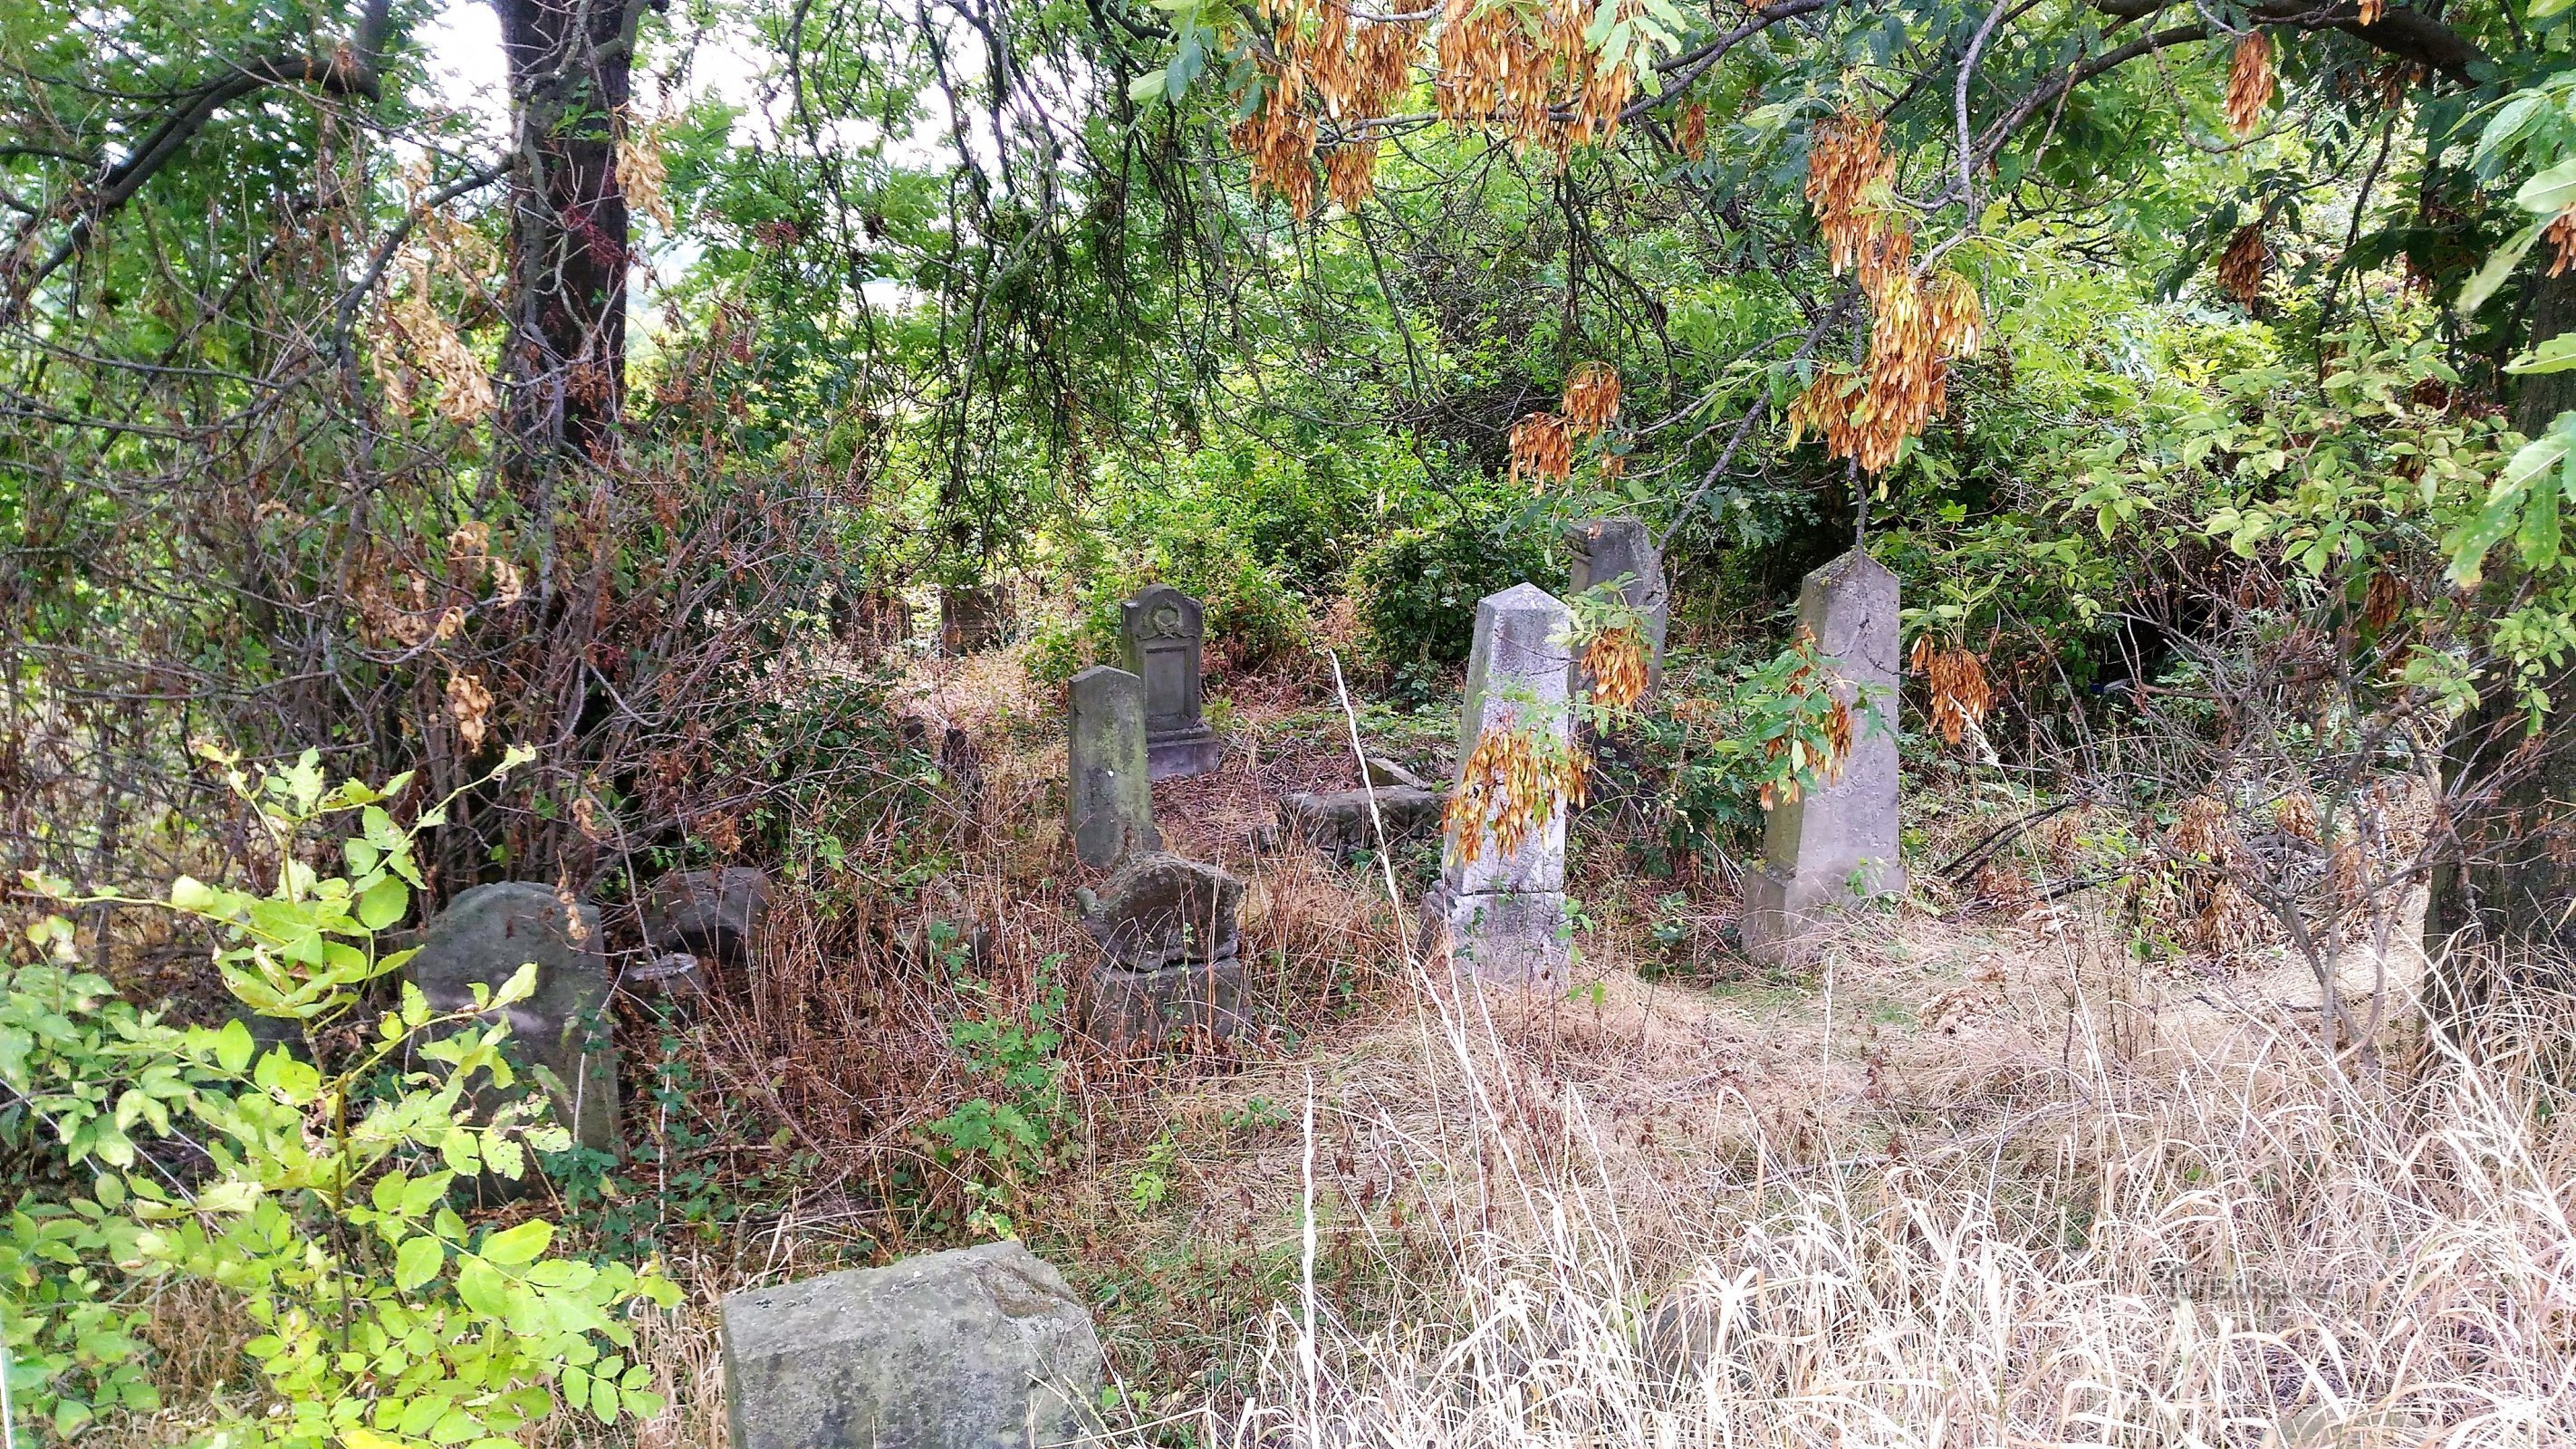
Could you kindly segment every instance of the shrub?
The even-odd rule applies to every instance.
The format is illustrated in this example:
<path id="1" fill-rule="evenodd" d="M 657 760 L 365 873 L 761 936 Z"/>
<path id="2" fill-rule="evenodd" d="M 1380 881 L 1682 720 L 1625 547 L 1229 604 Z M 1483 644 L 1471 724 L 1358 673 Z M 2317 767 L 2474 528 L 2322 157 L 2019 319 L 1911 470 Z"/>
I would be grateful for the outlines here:
<path id="1" fill-rule="evenodd" d="M 182 1029 L 119 999 L 107 981 L 80 969 L 71 925 L 57 916 L 29 932 L 44 960 L 0 965 L 0 1079 L 13 1105 L 0 1119 L 17 1204 L 0 1236 L 0 1339 L 8 1348 L 12 1401 L 65 1438 L 106 1409 L 156 1408 L 133 1335 L 155 1286 L 175 1278 L 217 1284 L 257 1333 L 245 1346 L 267 1388 L 250 1413 L 218 1401 L 207 1443 L 304 1448 L 506 1443 L 564 1407 L 605 1424 L 662 1410 L 623 1314 L 639 1301 L 676 1305 L 678 1291 L 651 1269 L 552 1255 L 554 1225 L 534 1216 L 503 1228 L 469 1225 L 447 1200 L 482 1173 L 519 1178 L 530 1150 L 562 1150 L 570 1136 L 529 1099 L 482 1111 L 477 1103 L 514 1082 L 501 1048 L 509 1029 L 474 1010 L 439 1014 L 410 986 L 347 1047 L 311 1055 L 259 1046 L 243 1023 Z M 377 935 L 401 921 L 421 880 L 412 838 L 384 809 L 404 784 L 327 786 L 313 753 L 254 788 L 237 769 L 229 776 L 288 862 L 266 895 L 177 880 L 163 905 L 214 930 L 226 988 L 261 1015 L 294 1021 L 307 1042 L 332 1041 L 368 983 L 397 969 L 410 953 L 377 951 Z M 298 856 L 312 825 L 333 814 L 357 814 L 362 828 L 337 851 L 349 874 L 325 876 Z M 485 1003 L 495 1014 L 536 987 L 528 966 Z M 68 900 L 63 883 L 35 880 L 39 890 Z"/>
<path id="2" fill-rule="evenodd" d="M 1484 596 L 1524 581 L 1560 589 L 1535 499 L 1517 508 L 1498 497 L 1472 506 L 1446 525 L 1396 532 L 1360 556 L 1353 568 L 1352 593 L 1368 659 L 1403 685 L 1426 689 L 1441 669 L 1464 661 L 1470 651 L 1476 605 Z"/>

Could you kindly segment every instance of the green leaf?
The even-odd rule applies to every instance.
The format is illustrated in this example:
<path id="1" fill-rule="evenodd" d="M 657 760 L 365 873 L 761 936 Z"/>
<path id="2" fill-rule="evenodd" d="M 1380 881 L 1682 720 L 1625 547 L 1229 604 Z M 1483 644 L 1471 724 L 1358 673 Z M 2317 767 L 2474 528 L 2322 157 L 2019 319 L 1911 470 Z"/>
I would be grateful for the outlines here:
<path id="1" fill-rule="evenodd" d="M 2550 217 L 2576 203 L 2576 157 L 2569 157 L 2531 177 L 2517 190 L 2515 203 L 2526 211 Z"/>
<path id="2" fill-rule="evenodd" d="M 445 1262 L 445 1246 L 433 1235 L 419 1234 L 405 1240 L 397 1250 L 395 1269 L 395 1285 L 404 1292 L 414 1291 L 437 1276 Z"/>
<path id="3" fill-rule="evenodd" d="M 531 1262 L 545 1251 L 554 1233 L 554 1225 L 542 1219 L 533 1219 L 495 1234 L 480 1246 L 480 1255 L 493 1263 L 515 1266 Z"/>
<path id="4" fill-rule="evenodd" d="M 213 889 L 191 876 L 183 875 L 172 883 L 170 890 L 170 903 L 174 909 L 194 913 L 212 911 L 215 907 L 217 899 Z"/>
<path id="5" fill-rule="evenodd" d="M 2553 337 L 2506 365 L 2505 372 L 2516 374 L 2554 373 L 2576 368 L 2576 331 Z"/>
<path id="6" fill-rule="evenodd" d="M 2492 255 L 2484 266 L 2464 284 L 2456 303 L 2457 310 L 2464 315 L 2476 312 L 2503 284 L 2549 223 L 2545 219 L 2524 228 Z"/>
<path id="7" fill-rule="evenodd" d="M 228 1073 L 238 1074 L 250 1065 L 256 1045 L 245 1023 L 238 1019 L 230 1020 L 215 1036 L 215 1051 L 218 1064 Z"/>
<path id="8" fill-rule="evenodd" d="M 360 923 L 370 931 L 384 931 L 399 922 L 407 911 L 409 903 L 409 888 L 400 878 L 387 876 L 365 891 L 358 903 L 356 914 Z"/>
<path id="9" fill-rule="evenodd" d="M 1157 69 L 1139 76 L 1130 82 L 1128 93 L 1130 99 L 1142 103 L 1150 103 L 1165 98 L 1166 71 Z"/>

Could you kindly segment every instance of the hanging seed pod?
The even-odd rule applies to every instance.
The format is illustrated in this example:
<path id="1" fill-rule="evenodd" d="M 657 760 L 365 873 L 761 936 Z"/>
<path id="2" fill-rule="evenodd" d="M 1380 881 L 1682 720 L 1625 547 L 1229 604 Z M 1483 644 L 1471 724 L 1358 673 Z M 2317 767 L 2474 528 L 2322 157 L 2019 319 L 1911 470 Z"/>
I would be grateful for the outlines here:
<path id="1" fill-rule="evenodd" d="M 2368 584 L 2363 607 L 2363 620 L 2375 633 L 2385 633 L 2398 621 L 2410 600 L 2410 593 L 2405 583 L 2393 571 L 2382 569 L 2374 573 Z"/>
<path id="2" fill-rule="evenodd" d="M 1373 195 L 1376 158 L 1380 143 L 1374 136 L 1343 142 L 1325 156 L 1325 184 L 1328 196 L 1345 211 L 1357 211 Z"/>
<path id="3" fill-rule="evenodd" d="M 2555 256 L 2546 274 L 2552 277 L 2560 276 L 2576 263 L 2576 206 L 2561 212 L 2544 232 L 2544 238 L 2555 248 Z"/>
<path id="4" fill-rule="evenodd" d="M 1893 175 L 1893 162 L 1883 154 L 1883 125 L 1877 119 L 1847 107 L 1817 124 L 1811 137 L 1806 194 L 1828 246 L 1832 268 L 1837 275 L 1858 262 L 1863 244 L 1878 227 L 1870 193 Z"/>
<path id="5" fill-rule="evenodd" d="M 2216 272 L 2216 280 L 2221 292 L 2250 309 L 2260 301 L 2263 282 L 2270 266 L 2272 255 L 2259 221 L 2239 228 L 2222 254 Z"/>
<path id="6" fill-rule="evenodd" d="M 1611 711 L 1627 711 L 1645 696 L 1648 679 L 1648 660 L 1640 631 L 1630 624 L 1600 631 L 1587 642 L 1579 661 L 1580 676 L 1587 681 L 1592 703 Z"/>
<path id="7" fill-rule="evenodd" d="M 2233 54 L 2225 99 L 2225 115 L 2230 128 L 2240 137 L 2251 135 L 2260 125 L 2264 109 L 2270 104 L 2276 87 L 2270 39 L 2262 30 L 2252 30 L 2239 42 Z"/>
<path id="8" fill-rule="evenodd" d="M 1977 354 L 1985 324 L 1981 300 L 1973 284 L 1954 271 L 1944 270 L 1927 287 L 1934 350 L 1946 359 Z"/>
<path id="9" fill-rule="evenodd" d="M 1555 414 L 1533 413 L 1516 425 L 1510 434 L 1511 470 L 1513 478 L 1528 477 L 1543 481 L 1563 482 L 1571 475 L 1571 439 L 1564 418 Z"/>
<path id="10" fill-rule="evenodd" d="M 2378 24 L 2385 14 L 2386 8 L 2386 0 L 2359 0 L 2359 24 L 2365 28 Z"/>
<path id="11" fill-rule="evenodd" d="M 1568 430 L 1579 437 L 1598 437 L 1616 417 L 1619 409 L 1621 384 L 1618 372 L 1608 364 L 1595 361 L 1580 364 L 1567 375 L 1561 398 L 1563 414 Z"/>
<path id="12" fill-rule="evenodd" d="M 1706 151 L 1708 123 L 1708 112 L 1705 103 L 1693 102 L 1684 109 L 1676 131 L 1675 142 L 1682 155 L 1694 162 L 1703 159 Z"/>
<path id="13" fill-rule="evenodd" d="M 1963 647 L 1938 648 L 1928 635 L 1919 636 L 1912 652 L 1912 668 L 1925 677 L 1930 693 L 1930 718 L 1934 729 L 1951 745 L 1959 745 L 1968 729 L 1980 728 L 1991 706 L 1991 692 L 1981 657 Z"/>

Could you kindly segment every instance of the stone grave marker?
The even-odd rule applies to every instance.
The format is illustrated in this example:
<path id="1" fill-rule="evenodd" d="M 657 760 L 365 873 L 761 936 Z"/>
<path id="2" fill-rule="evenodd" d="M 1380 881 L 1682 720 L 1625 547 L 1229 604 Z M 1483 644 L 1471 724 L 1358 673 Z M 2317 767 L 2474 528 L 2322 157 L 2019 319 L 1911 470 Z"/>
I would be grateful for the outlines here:
<path id="1" fill-rule="evenodd" d="M 1650 691 L 1660 679 L 1660 667 L 1669 621 L 1669 598 L 1659 551 L 1644 523 L 1632 516 L 1587 519 L 1567 527 L 1564 536 L 1570 552 L 1569 594 L 1575 594 L 1626 577 L 1620 591 L 1625 602 L 1643 615 Z M 1577 669 L 1576 689 L 1587 688 Z"/>
<path id="2" fill-rule="evenodd" d="M 745 968 L 749 961 L 751 941 L 768 910 L 772 892 L 767 875 L 756 868 L 736 866 L 709 871 L 671 872 L 659 878 L 645 896 L 642 921 L 649 962 L 626 972 L 623 983 L 636 992 L 685 992 L 705 990 L 713 967 Z"/>
<path id="3" fill-rule="evenodd" d="M 1830 933 L 1832 918 L 1863 898 L 1904 892 L 1899 843 L 1897 717 L 1900 618 L 1897 577 L 1856 548 L 1808 574 L 1798 603 L 1800 622 L 1816 636 L 1819 655 L 1836 662 L 1841 678 L 1833 689 L 1855 712 L 1853 747 L 1840 778 L 1774 807 L 1765 823 L 1765 865 L 1746 876 L 1742 937 L 1749 956 L 1775 964 L 1802 964 L 1812 958 Z M 1862 704 L 1865 698 L 1879 711 L 1874 724 Z"/>
<path id="4" fill-rule="evenodd" d="M 724 1377 L 732 1449 L 1035 1449 L 1079 1438 L 1103 1378 L 1104 1357 L 1089 1313 L 1056 1270 L 1014 1239 L 910 1258 L 883 1268 L 845 1271 L 782 1286 L 730 1292 L 720 1303 Z"/>
<path id="5" fill-rule="evenodd" d="M 1488 830 L 1473 861 L 1466 860 L 1457 837 L 1444 842 L 1442 879 L 1426 896 L 1422 910 L 1427 942 L 1435 957 L 1446 954 L 1457 970 L 1479 979 L 1514 984 L 1561 985 L 1568 963 L 1564 887 L 1566 812 L 1562 801 L 1546 818 L 1533 826 L 1514 852 L 1502 853 L 1489 833 L 1490 819 L 1470 827 Z M 1568 707 L 1572 613 L 1562 601 L 1526 583 L 1479 601 L 1460 734 L 1460 784 L 1477 745 L 1490 731 L 1535 730 L 1563 749 L 1572 745 L 1572 720 Z"/>
<path id="6" fill-rule="evenodd" d="M 1221 749 L 1216 734 L 1203 720 L 1204 606 L 1170 585 L 1154 583 L 1121 605 L 1121 637 L 1124 666 L 1143 681 L 1145 724 L 1150 776 L 1155 780 L 1193 777 L 1216 769 Z"/>
<path id="7" fill-rule="evenodd" d="M 1238 921 L 1244 887 L 1224 870 L 1158 851 L 1131 859 L 1099 892 L 1078 891 L 1084 928 L 1100 950 L 1100 959 L 1084 977 L 1075 1017 L 1084 1034 L 1122 1054 L 1158 1045 L 1176 1030 L 1201 1029 L 1229 1039 L 1243 1030 L 1242 1000 L 1244 977 Z"/>
<path id="8" fill-rule="evenodd" d="M 507 1048 L 516 1060 L 550 1071 L 557 1084 L 551 1091 L 555 1115 L 585 1148 L 614 1153 L 618 1147 L 618 1087 L 610 1005 L 611 978 L 601 946 L 598 909 L 585 903 L 569 909 L 553 888 L 529 881 L 484 884 L 463 892 L 424 926 L 420 948 L 403 967 L 406 976 L 441 1014 L 472 1008 L 476 983 L 496 990 L 529 961 L 538 965 L 537 986 L 532 996 L 505 1009 L 512 1034 Z"/>
<path id="9" fill-rule="evenodd" d="M 979 585 L 948 585 L 941 588 L 939 597 L 941 653 L 954 658 L 994 647 L 1002 640 L 1008 614 L 1006 596 L 1000 587 Z"/>
<path id="10" fill-rule="evenodd" d="M 1109 868 L 1134 853 L 1158 849 L 1162 841 L 1153 823 L 1142 686 L 1136 675 L 1108 666 L 1095 666 L 1075 675 L 1069 686 L 1068 788 L 1070 823 L 1079 859 L 1093 868 Z"/>

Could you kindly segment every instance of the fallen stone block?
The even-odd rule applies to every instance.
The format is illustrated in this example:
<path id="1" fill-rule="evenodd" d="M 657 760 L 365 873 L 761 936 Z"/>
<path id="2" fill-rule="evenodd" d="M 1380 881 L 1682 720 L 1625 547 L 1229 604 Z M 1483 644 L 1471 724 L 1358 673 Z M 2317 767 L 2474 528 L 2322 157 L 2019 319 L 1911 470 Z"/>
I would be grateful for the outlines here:
<path id="1" fill-rule="evenodd" d="M 1002 1241 L 725 1296 L 721 1308 L 725 1384 L 733 1449 L 1031 1449 L 1070 1442 L 1082 1434 L 1103 1376 L 1103 1355 L 1089 1313 L 1057 1271 L 1017 1241 Z"/>

